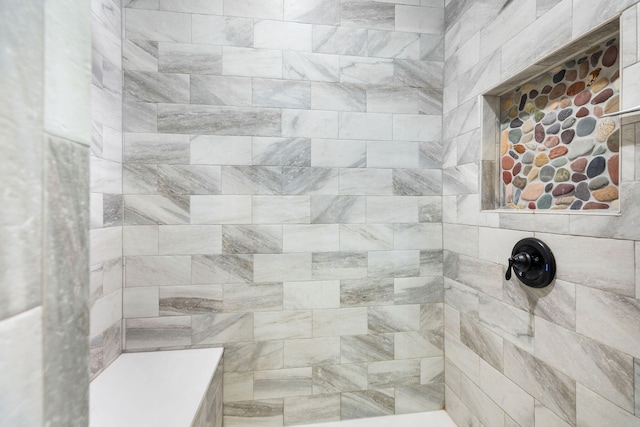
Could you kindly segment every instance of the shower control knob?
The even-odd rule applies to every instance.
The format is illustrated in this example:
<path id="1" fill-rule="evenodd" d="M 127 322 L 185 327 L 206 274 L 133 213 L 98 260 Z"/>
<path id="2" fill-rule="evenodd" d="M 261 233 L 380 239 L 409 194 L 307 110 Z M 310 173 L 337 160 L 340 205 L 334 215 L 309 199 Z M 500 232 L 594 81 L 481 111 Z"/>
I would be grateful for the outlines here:
<path id="1" fill-rule="evenodd" d="M 544 287 L 550 284 L 555 277 L 556 268 L 554 255 L 546 244 L 540 240 L 535 238 L 525 238 L 516 243 L 512 251 L 512 255 L 508 260 L 508 266 L 505 279 L 510 280 L 513 271 L 521 282 L 528 286 L 538 288 Z"/>

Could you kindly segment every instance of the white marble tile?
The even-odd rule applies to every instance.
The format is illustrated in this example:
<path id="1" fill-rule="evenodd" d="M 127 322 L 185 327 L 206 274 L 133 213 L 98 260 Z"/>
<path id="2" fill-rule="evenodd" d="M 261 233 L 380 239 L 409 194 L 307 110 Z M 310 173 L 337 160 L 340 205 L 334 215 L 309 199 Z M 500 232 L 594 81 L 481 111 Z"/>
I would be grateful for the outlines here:
<path id="1" fill-rule="evenodd" d="M 0 370 L 3 376 L 3 381 L 0 390 L 3 396 L 3 404 L 0 413 L 6 423 L 17 426 L 42 425 L 43 421 L 43 379 L 42 307 L 38 307 L 1 321 L 0 326 Z"/>
<path id="2" fill-rule="evenodd" d="M 441 116 L 399 114 L 393 116 L 393 139 L 397 141 L 439 141 L 442 128 L 442 121 Z"/>
<path id="3" fill-rule="evenodd" d="M 282 20 L 283 16 L 283 0 L 224 0 L 223 7 L 225 15 L 234 16 L 239 16 L 263 19 L 269 19 Z"/>
<path id="4" fill-rule="evenodd" d="M 202 75 L 192 75 L 190 82 L 190 102 L 193 104 L 218 105 L 239 106 L 252 106 L 252 82 L 251 78 Z"/>
<path id="5" fill-rule="evenodd" d="M 366 103 L 365 88 L 359 85 L 353 84 L 330 83 L 317 82 L 311 84 L 311 109 L 326 110 L 349 111 L 362 112 L 366 110 Z"/>
<path id="6" fill-rule="evenodd" d="M 303 82 L 280 80 L 253 79 L 252 97 L 254 106 L 281 108 L 291 108 L 308 109 L 311 105 L 311 88 L 309 82 Z"/>
<path id="7" fill-rule="evenodd" d="M 222 227 L 218 225 L 192 225 L 172 226 L 168 225 L 159 227 L 159 244 L 158 246 L 160 255 L 177 255 L 200 254 L 218 254 L 222 253 Z"/>
<path id="8" fill-rule="evenodd" d="M 473 257 L 478 257 L 479 247 L 479 231 L 478 227 L 455 224 L 444 224 L 443 231 L 444 249 L 450 251 L 459 253 Z M 507 256 L 507 259 L 510 255 L 510 252 Z"/>
<path id="9" fill-rule="evenodd" d="M 178 2 L 171 0 L 159 0 L 159 10 L 192 13 L 203 13 L 217 15 L 222 14 L 223 8 L 223 0 L 198 0 L 186 2 Z"/>
<path id="10" fill-rule="evenodd" d="M 125 16 L 125 38 L 133 40 L 169 41 L 186 43 L 191 42 L 191 16 L 187 14 L 170 12 L 136 9 L 127 9 Z"/>
<path id="11" fill-rule="evenodd" d="M 500 372 L 482 360 L 480 363 L 480 387 L 492 400 L 500 405 L 500 407 L 522 427 L 534 427 L 535 413 L 535 402 L 534 398 L 511 381 Z"/>
<path id="12" fill-rule="evenodd" d="M 318 24 L 323 24 L 334 25 L 339 23 L 340 9 L 338 0 L 284 0 L 284 17 L 285 21 L 304 22 Z"/>
<path id="13" fill-rule="evenodd" d="M 478 355 L 465 346 L 459 341 L 449 334 L 445 334 L 445 354 L 447 359 L 451 362 L 463 373 L 478 385 L 480 376 L 480 359 Z"/>
<path id="14" fill-rule="evenodd" d="M 122 288 L 106 295 L 95 302 L 90 311 L 90 337 L 94 337 L 104 332 L 117 322 L 122 321 Z"/>
<path id="15" fill-rule="evenodd" d="M 191 224 L 250 224 L 252 212 L 252 200 L 251 196 L 238 195 L 238 196 L 225 195 L 223 196 L 191 196 Z"/>
<path id="16" fill-rule="evenodd" d="M 362 335 L 367 334 L 367 307 L 359 307 L 357 308 L 346 308 L 318 310 L 313 310 L 313 336 L 318 337 L 350 335 Z"/>
<path id="17" fill-rule="evenodd" d="M 534 324 L 533 317 L 527 312 L 515 308 L 509 305 L 490 297 L 481 294 L 479 312 L 480 324 L 486 327 L 493 332 L 529 352 L 533 352 L 534 348 Z"/>
<path id="18" fill-rule="evenodd" d="M 369 141 L 367 144 L 367 167 L 372 168 L 418 168 L 419 164 L 419 142 L 379 141 Z"/>
<path id="19" fill-rule="evenodd" d="M 322 53 L 340 55 L 352 55 L 365 56 L 367 51 L 367 32 L 365 29 L 334 26 L 313 25 L 313 51 L 317 53 Z"/>
<path id="20" fill-rule="evenodd" d="M 225 46 L 252 47 L 254 36 L 253 19 L 224 16 L 213 16 L 194 14 L 192 17 L 192 42 L 197 43 L 218 45 Z"/>
<path id="21" fill-rule="evenodd" d="M 496 263 L 506 265 L 508 259 L 511 255 L 511 251 L 514 244 L 524 238 L 533 237 L 532 233 L 508 230 L 496 228 L 478 227 L 478 241 L 479 245 L 478 254 L 479 258 Z"/>
<path id="22" fill-rule="evenodd" d="M 341 25 L 353 27 L 383 29 L 393 29 L 395 12 L 393 4 L 388 4 L 377 2 L 364 2 L 357 0 L 343 0 L 341 4 Z"/>
<path id="23" fill-rule="evenodd" d="M 254 224 L 306 224 L 310 223 L 310 196 L 252 196 L 253 210 L 252 216 Z"/>
<path id="24" fill-rule="evenodd" d="M 393 60 L 380 58 L 368 58 L 353 56 L 348 56 L 342 55 L 340 58 L 340 81 L 350 83 L 377 84 L 393 84 L 394 70 Z"/>
<path id="25" fill-rule="evenodd" d="M 253 47 L 258 48 L 270 49 L 293 50 L 311 52 L 312 46 L 312 25 L 292 22 L 261 20 L 254 23 L 254 43 Z"/>
<path id="26" fill-rule="evenodd" d="M 392 195 L 392 169 L 371 169 L 349 168 L 340 170 L 340 194 L 349 195 Z"/>
<path id="27" fill-rule="evenodd" d="M 391 114 L 373 113 L 344 112 L 340 114 L 340 123 L 339 134 L 341 139 L 385 140 L 392 140 L 392 118 Z"/>
<path id="28" fill-rule="evenodd" d="M 392 32 L 368 30 L 368 55 L 374 57 L 409 59 L 420 60 L 420 39 L 419 34 L 399 32 Z"/>
<path id="29" fill-rule="evenodd" d="M 419 110 L 419 90 L 415 88 L 384 86 L 372 86 L 367 88 L 367 112 L 392 113 L 418 114 Z"/>
<path id="30" fill-rule="evenodd" d="M 312 332 L 312 311 L 280 311 L 278 312 L 262 312 L 254 313 L 254 339 L 259 341 L 276 340 L 283 339 L 283 340 L 311 338 Z"/>
<path id="31" fill-rule="evenodd" d="M 334 138 L 338 138 L 338 112 L 324 111 L 294 110 L 284 109 L 282 112 L 282 135 L 288 137 Z"/>
<path id="32" fill-rule="evenodd" d="M 339 250 L 344 251 L 358 251 L 381 250 L 386 250 L 393 249 L 393 226 L 390 224 L 341 224 L 339 234 L 340 241 Z"/>
<path id="33" fill-rule="evenodd" d="M 422 250 L 439 250 L 443 248 L 443 238 L 442 225 L 434 223 L 421 223 L 419 224 L 394 224 L 394 249 L 399 250 L 419 249 Z"/>
<path id="34" fill-rule="evenodd" d="M 553 412 L 540 403 L 536 401 L 535 410 L 535 418 L 536 422 L 535 427 L 569 427 L 569 424 L 564 421 Z"/>
<path id="35" fill-rule="evenodd" d="M 312 139 L 311 144 L 311 166 L 316 167 L 364 167 L 366 163 L 366 141 L 339 140 L 329 139 Z"/>
<path id="36" fill-rule="evenodd" d="M 328 280 L 326 281 L 283 282 L 283 308 L 289 310 L 316 309 L 340 308 L 340 280 Z"/>
<path id="37" fill-rule="evenodd" d="M 222 56 L 222 71 L 223 75 L 254 77 L 277 78 L 282 78 L 283 73 L 282 68 L 282 51 L 278 50 L 264 49 L 257 49 L 238 47 L 224 46 Z"/>
<path id="38" fill-rule="evenodd" d="M 139 288 L 128 288 L 123 290 L 123 318 L 134 318 L 155 317 L 159 317 L 159 298 L 158 287 L 141 287 Z"/>
<path id="39" fill-rule="evenodd" d="M 243 401 L 251 400 L 253 397 L 253 372 L 230 372 L 224 373 L 223 380 L 223 388 L 224 392 L 223 396 L 224 402 Z"/>
<path id="40" fill-rule="evenodd" d="M 396 5 L 395 10 L 395 27 L 396 31 L 412 32 L 430 34 L 442 34 L 444 30 L 444 8 L 418 7 L 407 5 Z"/>
<path id="41" fill-rule="evenodd" d="M 578 425 L 588 427 L 593 427 L 601 425 L 614 425 L 634 427 L 640 426 L 640 419 L 628 412 L 613 404 L 593 391 L 578 383 L 577 386 L 577 421 Z"/>
<path id="42" fill-rule="evenodd" d="M 110 228 L 95 229 L 90 231 L 90 265 L 96 265 L 122 256 L 122 246 L 123 240 L 122 233 L 122 229 L 118 227 L 108 227 Z"/>
<path id="43" fill-rule="evenodd" d="M 370 333 L 408 332 L 420 330 L 420 305 L 416 304 L 405 304 L 407 305 L 384 306 L 371 306 L 368 310 L 368 327 Z"/>
<path id="44" fill-rule="evenodd" d="M 375 277 L 385 277 L 389 278 L 398 277 L 412 277 L 420 274 L 421 262 L 421 254 L 419 250 L 396 250 L 392 251 L 368 251 L 368 276 Z"/>
<path id="45" fill-rule="evenodd" d="M 252 142 L 252 137 L 236 136 L 226 136 L 200 135 L 191 139 L 190 150 L 190 164 L 197 164 L 241 165 L 248 165 L 252 164 L 252 156 L 251 152 Z"/>
<path id="46" fill-rule="evenodd" d="M 158 226 L 154 225 L 147 225 L 143 226 L 127 226 L 122 228 L 123 238 L 123 255 L 127 256 L 138 255 L 158 255 Z"/>
<path id="47" fill-rule="evenodd" d="M 127 257 L 125 263 L 125 283 L 127 287 L 148 286 L 186 285 L 191 283 L 191 258 L 188 256 L 140 256 L 136 257 Z"/>
<path id="48" fill-rule="evenodd" d="M 340 418 L 340 395 L 336 393 L 323 395 L 291 397 L 285 398 L 284 421 L 285 425 L 298 425 L 303 422 L 323 422 L 338 421 Z"/>
<path id="49" fill-rule="evenodd" d="M 303 225 L 283 225 L 283 252 L 325 252 L 338 251 L 340 248 L 340 232 L 338 224 L 307 224 Z"/>
<path id="50" fill-rule="evenodd" d="M 419 209 L 418 204 L 418 199 L 414 197 L 404 196 L 368 196 L 366 200 L 367 223 L 410 223 L 417 222 Z"/>
<path id="51" fill-rule="evenodd" d="M 291 51 L 287 51 L 283 53 L 283 77 L 292 80 L 309 80 L 314 81 L 337 82 L 341 79 L 339 76 L 340 72 L 339 55 L 332 55 Z"/>
<path id="52" fill-rule="evenodd" d="M 293 253 L 291 254 L 256 254 L 254 257 L 254 281 L 259 282 L 294 281 L 307 280 L 311 279 L 311 253 Z"/>
<path id="53" fill-rule="evenodd" d="M 297 367 L 321 365 L 330 365 L 339 363 L 340 359 L 340 337 L 324 337 L 322 338 L 300 339 L 285 340 L 284 345 L 284 367 Z"/>

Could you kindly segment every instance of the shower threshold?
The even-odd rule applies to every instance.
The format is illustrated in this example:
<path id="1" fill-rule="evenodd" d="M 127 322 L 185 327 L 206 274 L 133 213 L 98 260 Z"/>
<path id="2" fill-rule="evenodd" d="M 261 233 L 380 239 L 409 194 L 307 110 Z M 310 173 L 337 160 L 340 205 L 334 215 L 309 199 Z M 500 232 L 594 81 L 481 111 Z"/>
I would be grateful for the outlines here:
<path id="1" fill-rule="evenodd" d="M 298 427 L 457 427 L 455 424 L 444 410 L 437 411 L 379 417 L 331 422 L 325 423 L 311 424 Z"/>

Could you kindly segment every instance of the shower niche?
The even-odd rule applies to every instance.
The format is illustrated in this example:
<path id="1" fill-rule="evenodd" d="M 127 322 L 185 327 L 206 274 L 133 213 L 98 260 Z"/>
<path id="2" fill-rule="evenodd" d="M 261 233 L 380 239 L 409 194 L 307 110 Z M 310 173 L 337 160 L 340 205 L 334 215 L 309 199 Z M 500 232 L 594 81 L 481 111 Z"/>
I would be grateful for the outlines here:
<path id="1" fill-rule="evenodd" d="M 507 212 L 620 213 L 619 199 L 621 127 L 618 115 L 620 108 L 620 40 L 617 20 L 563 48 L 481 96 L 483 152 L 481 185 L 482 191 L 482 209 Z"/>

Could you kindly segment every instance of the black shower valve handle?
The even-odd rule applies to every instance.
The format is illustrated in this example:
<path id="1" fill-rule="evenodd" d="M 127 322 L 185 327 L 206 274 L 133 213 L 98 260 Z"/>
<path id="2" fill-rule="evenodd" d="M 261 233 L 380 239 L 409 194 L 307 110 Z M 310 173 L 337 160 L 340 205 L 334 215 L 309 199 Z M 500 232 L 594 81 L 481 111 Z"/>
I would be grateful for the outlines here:
<path id="1" fill-rule="evenodd" d="M 533 262 L 535 262 L 537 257 L 533 257 L 529 254 L 525 252 L 522 252 L 512 256 L 508 260 L 508 268 L 505 277 L 506 281 L 511 279 L 511 272 L 515 266 L 519 271 L 524 272 L 528 271 L 531 267 Z"/>

